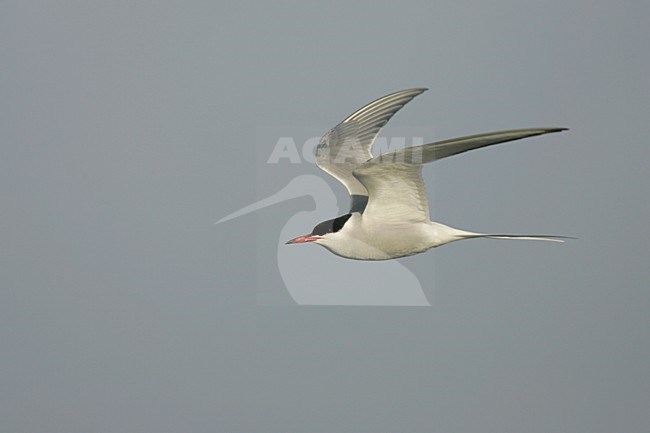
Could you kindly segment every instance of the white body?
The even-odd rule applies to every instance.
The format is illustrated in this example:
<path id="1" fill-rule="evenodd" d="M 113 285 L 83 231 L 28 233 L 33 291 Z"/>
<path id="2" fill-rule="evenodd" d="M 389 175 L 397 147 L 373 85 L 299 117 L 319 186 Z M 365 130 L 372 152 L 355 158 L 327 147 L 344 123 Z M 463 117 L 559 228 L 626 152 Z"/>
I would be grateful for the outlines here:
<path id="1" fill-rule="evenodd" d="M 314 242 L 326 248 L 334 254 L 347 258 L 361 260 L 384 260 L 408 256 L 424 252 L 432 248 L 458 240 L 465 239 L 471 233 L 455 229 L 436 222 L 404 223 L 397 222 L 385 223 L 359 213 L 354 213 L 339 232 L 326 235 Z"/>

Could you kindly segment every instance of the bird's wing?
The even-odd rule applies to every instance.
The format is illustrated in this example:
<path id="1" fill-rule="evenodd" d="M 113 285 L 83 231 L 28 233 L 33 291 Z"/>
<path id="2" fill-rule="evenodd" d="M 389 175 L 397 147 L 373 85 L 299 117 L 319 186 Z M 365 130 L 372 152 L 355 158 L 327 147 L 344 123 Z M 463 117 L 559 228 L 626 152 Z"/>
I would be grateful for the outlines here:
<path id="1" fill-rule="evenodd" d="M 529 129 L 505 131 L 471 136 L 400 149 L 372 158 L 354 170 L 354 176 L 364 185 L 369 195 L 369 200 L 364 212 L 364 217 L 376 218 L 388 223 L 429 221 L 428 203 L 421 173 L 423 164 L 478 148 L 533 136 L 565 130 L 565 128 L 537 128 Z"/>
<path id="2" fill-rule="evenodd" d="M 366 105 L 349 116 L 323 136 L 316 149 L 316 162 L 319 167 L 342 183 L 351 195 L 367 196 L 367 192 L 363 185 L 353 176 L 352 172 L 356 167 L 372 158 L 371 149 L 372 144 L 381 129 L 389 120 L 392 116 L 415 97 L 427 90 L 423 88 L 414 88 L 392 93 Z"/>
<path id="3" fill-rule="evenodd" d="M 511 130 L 481 134 L 447 140 L 416 146 L 403 148 L 383 154 L 373 159 L 376 162 L 403 162 L 419 164 L 423 164 L 472 150 L 505 142 L 512 141 L 539 135 L 567 130 L 567 128 L 532 128 L 528 129 Z"/>
<path id="4" fill-rule="evenodd" d="M 376 218 L 385 223 L 403 223 L 429 221 L 429 208 L 422 174 L 422 165 L 405 163 L 377 163 L 374 158 L 354 170 L 354 175 L 364 186 L 367 190 L 369 195 L 368 203 L 363 213 L 364 217 Z"/>

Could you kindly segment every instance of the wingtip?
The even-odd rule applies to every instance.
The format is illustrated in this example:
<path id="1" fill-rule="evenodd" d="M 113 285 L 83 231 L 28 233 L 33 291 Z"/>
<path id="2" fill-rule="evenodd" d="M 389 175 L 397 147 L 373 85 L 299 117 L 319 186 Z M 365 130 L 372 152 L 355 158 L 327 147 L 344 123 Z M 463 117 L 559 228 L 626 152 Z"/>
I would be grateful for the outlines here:
<path id="1" fill-rule="evenodd" d="M 423 87 L 415 87 L 413 88 L 409 88 L 399 91 L 394 92 L 394 94 L 401 93 L 413 92 L 416 93 L 416 96 L 420 94 L 429 90 L 429 88 Z"/>
<path id="2" fill-rule="evenodd" d="M 551 133 L 556 133 L 566 131 L 570 130 L 568 129 L 570 128 L 562 127 L 543 127 L 541 128 L 537 128 L 537 133 L 533 133 L 533 135 L 541 135 Z"/>
<path id="3" fill-rule="evenodd" d="M 416 87 L 412 88 L 409 88 L 402 90 L 394 92 L 393 95 L 402 93 L 403 94 L 409 94 L 414 98 L 429 90 L 428 88 L 422 87 Z"/>

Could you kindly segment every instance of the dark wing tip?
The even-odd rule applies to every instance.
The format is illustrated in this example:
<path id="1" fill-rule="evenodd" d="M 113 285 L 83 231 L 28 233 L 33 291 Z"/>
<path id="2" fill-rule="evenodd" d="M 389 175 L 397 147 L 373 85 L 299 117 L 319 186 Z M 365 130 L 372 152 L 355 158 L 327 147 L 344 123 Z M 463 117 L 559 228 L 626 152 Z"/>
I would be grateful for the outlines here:
<path id="1" fill-rule="evenodd" d="M 409 88 L 393 92 L 381 98 L 379 99 L 381 99 L 403 93 L 405 94 L 410 92 L 415 93 L 416 93 L 415 97 L 416 96 L 420 94 L 429 90 L 428 88 L 422 87 L 417 87 L 413 88 Z"/>
<path id="2" fill-rule="evenodd" d="M 419 92 L 417 93 L 419 94 L 423 93 L 429 90 L 428 88 L 422 87 L 417 87 L 409 90 L 415 91 Z"/>
<path id="3" fill-rule="evenodd" d="M 541 127 L 537 128 L 530 128 L 531 134 L 528 136 L 545 135 L 543 134 L 556 133 L 561 132 L 570 130 L 568 129 L 570 128 L 562 127 Z M 525 129 L 520 130 L 525 132 Z M 514 132 L 517 130 L 513 131 Z"/>

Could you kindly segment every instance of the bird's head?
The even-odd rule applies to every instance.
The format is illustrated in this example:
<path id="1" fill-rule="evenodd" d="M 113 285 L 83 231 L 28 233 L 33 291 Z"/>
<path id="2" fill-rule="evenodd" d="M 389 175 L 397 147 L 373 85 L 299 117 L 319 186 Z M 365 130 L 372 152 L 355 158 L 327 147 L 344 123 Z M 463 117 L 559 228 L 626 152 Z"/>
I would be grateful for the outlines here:
<path id="1" fill-rule="evenodd" d="M 315 226 L 310 234 L 299 236 L 286 242 L 286 244 L 296 244 L 312 242 L 321 243 L 341 230 L 352 214 L 347 214 L 336 218 L 322 222 Z"/>

